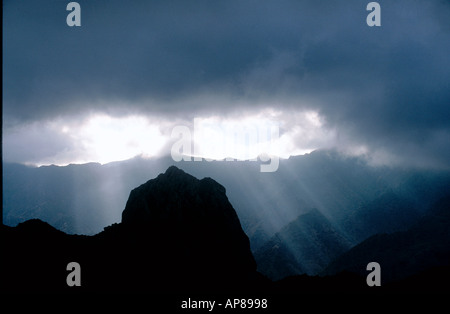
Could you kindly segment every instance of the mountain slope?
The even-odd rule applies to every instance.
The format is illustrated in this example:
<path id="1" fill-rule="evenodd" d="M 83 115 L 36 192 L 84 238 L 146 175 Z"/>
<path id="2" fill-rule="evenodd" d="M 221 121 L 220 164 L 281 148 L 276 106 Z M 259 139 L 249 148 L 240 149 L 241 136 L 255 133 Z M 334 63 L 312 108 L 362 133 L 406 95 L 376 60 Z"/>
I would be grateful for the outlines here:
<path id="1" fill-rule="evenodd" d="M 273 280 L 278 280 L 291 275 L 304 274 L 314 275 L 319 272 L 335 258 L 350 248 L 351 243 L 340 234 L 325 217 L 316 208 L 309 212 L 300 216 L 276 234 L 265 244 L 255 252 L 255 258 L 257 261 L 259 271 Z"/>
<path id="2" fill-rule="evenodd" d="M 389 190 L 373 200 L 366 202 L 357 208 L 349 208 L 340 218 L 338 224 L 342 233 L 346 235 L 354 244 L 356 244 L 377 233 L 389 233 L 406 230 L 419 220 L 423 213 L 411 200 Z"/>
<path id="3" fill-rule="evenodd" d="M 366 273 L 366 265 L 370 262 L 374 261 L 380 264 L 382 272 L 382 279 L 386 282 L 399 280 L 433 267 L 444 266 L 450 265 L 450 196 L 441 199 L 432 207 L 427 215 L 422 218 L 413 226 L 406 231 L 396 232 L 389 234 L 378 234 L 371 237 L 356 246 L 345 253 L 327 267 L 322 274 L 329 275 L 335 274 L 345 270 L 361 274 Z"/>

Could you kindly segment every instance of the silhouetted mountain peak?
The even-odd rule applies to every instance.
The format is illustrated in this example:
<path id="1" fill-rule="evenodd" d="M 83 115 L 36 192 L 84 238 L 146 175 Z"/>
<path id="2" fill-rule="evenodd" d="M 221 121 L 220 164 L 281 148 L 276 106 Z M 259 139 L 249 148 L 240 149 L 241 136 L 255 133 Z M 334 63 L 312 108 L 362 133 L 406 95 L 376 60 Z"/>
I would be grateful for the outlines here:
<path id="1" fill-rule="evenodd" d="M 132 190 L 122 215 L 122 224 L 127 230 L 131 230 L 146 245 L 153 245 L 153 250 L 165 256 L 161 258 L 169 263 L 175 261 L 193 269 L 211 269 L 238 273 L 255 271 L 256 264 L 250 250 L 249 240 L 242 229 L 237 215 L 225 193 L 225 188 L 211 178 L 198 179 L 172 165 L 164 173 Z"/>
<path id="2" fill-rule="evenodd" d="M 30 219 L 17 225 L 17 230 L 23 233 L 30 234 L 36 234 L 49 236 L 57 234 L 62 234 L 64 233 L 60 231 L 55 228 L 46 222 L 43 221 L 39 219 Z"/>
<path id="3" fill-rule="evenodd" d="M 178 182 L 193 182 L 197 180 L 199 180 L 198 179 L 182 170 L 175 166 L 170 166 L 165 172 L 158 175 L 157 178 L 148 181 L 147 183 L 151 181 L 157 181 L 162 182 L 167 181 L 171 181 L 171 183 Z"/>
<path id="4" fill-rule="evenodd" d="M 193 177 L 177 167 L 172 165 L 172 166 L 169 167 L 164 174 L 164 175 L 169 176 L 180 176 L 185 175 Z"/>
<path id="5" fill-rule="evenodd" d="M 204 178 L 200 180 L 178 168 L 172 165 L 162 174 L 131 191 L 126 207 L 122 214 L 122 222 L 126 224 L 131 223 L 145 223 L 150 224 L 168 222 L 172 224 L 176 222 L 186 222 L 195 218 L 206 217 L 216 209 L 220 209 L 223 215 L 231 220 L 231 224 L 240 224 L 236 214 L 225 194 L 225 188 L 211 178 Z"/>

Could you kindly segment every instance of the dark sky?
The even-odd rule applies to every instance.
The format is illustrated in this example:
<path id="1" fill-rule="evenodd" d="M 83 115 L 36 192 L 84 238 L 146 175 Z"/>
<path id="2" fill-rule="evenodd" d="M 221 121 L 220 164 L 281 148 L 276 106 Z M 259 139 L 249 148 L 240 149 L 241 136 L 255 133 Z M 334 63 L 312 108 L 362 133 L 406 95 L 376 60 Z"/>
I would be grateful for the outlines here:
<path id="1" fill-rule="evenodd" d="M 264 117 L 269 112 L 275 113 L 269 117 L 279 123 L 286 144 L 284 150 L 294 153 L 303 149 L 336 148 L 344 152 L 364 154 L 375 163 L 392 163 L 450 168 L 450 1 L 378 1 L 381 7 L 381 27 L 366 26 L 368 0 L 316 1 L 185 1 L 78 1 L 81 7 L 81 27 L 69 27 L 66 23 L 68 1 L 48 0 L 44 1 L 3 1 L 3 156 L 5 161 L 40 163 L 61 163 L 89 159 L 86 128 L 94 123 L 96 116 L 110 117 L 127 129 L 126 117 L 143 117 L 158 127 L 165 140 L 174 124 L 191 123 L 194 118 L 225 117 L 235 120 L 244 117 Z"/>

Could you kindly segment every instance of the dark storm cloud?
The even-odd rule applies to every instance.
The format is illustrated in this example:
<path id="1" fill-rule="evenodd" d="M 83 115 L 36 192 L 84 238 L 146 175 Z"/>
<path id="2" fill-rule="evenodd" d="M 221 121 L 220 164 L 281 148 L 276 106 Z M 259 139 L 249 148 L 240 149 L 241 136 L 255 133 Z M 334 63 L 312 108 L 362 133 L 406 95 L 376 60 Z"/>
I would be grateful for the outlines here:
<path id="1" fill-rule="evenodd" d="M 144 100 L 156 100 L 164 108 L 149 108 L 164 111 L 169 109 L 166 102 L 186 96 L 190 96 L 215 85 L 238 84 L 237 77 L 256 62 L 267 60 L 271 47 L 290 45 L 289 38 L 283 39 L 265 21 L 266 15 L 270 16 L 271 11 L 259 9 L 257 3 L 243 2 L 204 2 L 180 1 L 169 4 L 165 2 L 128 3 L 115 1 L 92 1 L 81 2 L 83 26 L 75 30 L 65 26 L 65 2 L 51 1 L 44 4 L 24 4 L 19 8 L 10 8 L 14 5 L 5 6 L 5 25 L 9 26 L 5 32 L 5 66 L 8 80 L 5 84 L 6 100 L 19 105 L 7 107 L 7 113 L 27 117 L 37 106 L 42 114 L 74 109 L 74 103 L 85 103 L 90 106 L 89 101 L 97 99 L 125 99 L 131 102 L 136 101 L 147 106 Z"/>
<path id="2" fill-rule="evenodd" d="M 372 149 L 385 150 L 395 155 L 416 155 L 431 162 L 445 164 L 450 158 L 450 20 L 450 5 L 448 1 L 379 1 L 382 12 L 382 27 L 367 27 L 367 1 L 79 1 L 82 9 L 82 27 L 70 28 L 65 23 L 67 1 L 5 1 L 3 10 L 4 120 L 17 122 L 80 115 L 93 111 L 100 111 L 116 114 L 135 112 L 174 117 L 192 117 L 199 114 L 222 114 L 267 106 L 283 110 L 313 109 L 320 112 L 329 128 L 336 129 L 346 141 L 364 144 Z"/>

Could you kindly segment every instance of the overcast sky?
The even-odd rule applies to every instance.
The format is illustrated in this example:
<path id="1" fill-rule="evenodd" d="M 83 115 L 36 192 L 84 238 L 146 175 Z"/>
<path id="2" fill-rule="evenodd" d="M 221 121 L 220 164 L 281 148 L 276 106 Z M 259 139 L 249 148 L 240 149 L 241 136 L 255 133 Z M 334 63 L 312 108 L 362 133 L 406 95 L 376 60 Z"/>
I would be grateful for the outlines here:
<path id="1" fill-rule="evenodd" d="M 236 121 L 246 118 L 279 125 L 283 156 L 324 148 L 335 148 L 351 154 L 363 154 L 376 163 L 395 163 L 450 168 L 450 1 L 378 1 L 381 7 L 381 27 L 369 27 L 366 23 L 368 0 L 316 1 L 189 1 L 78 1 L 81 7 L 81 27 L 69 27 L 66 23 L 68 1 L 47 0 L 43 1 L 3 1 L 3 160 L 35 164 L 97 161 L 106 162 L 116 158 L 124 159 L 140 153 L 154 155 L 170 153 L 170 137 L 173 126 L 183 124 L 192 127 L 195 119 L 214 119 L 205 121 Z"/>

